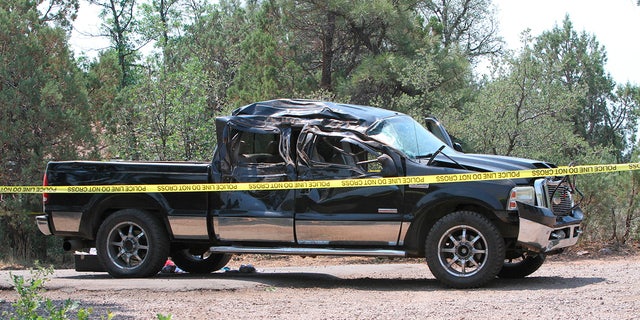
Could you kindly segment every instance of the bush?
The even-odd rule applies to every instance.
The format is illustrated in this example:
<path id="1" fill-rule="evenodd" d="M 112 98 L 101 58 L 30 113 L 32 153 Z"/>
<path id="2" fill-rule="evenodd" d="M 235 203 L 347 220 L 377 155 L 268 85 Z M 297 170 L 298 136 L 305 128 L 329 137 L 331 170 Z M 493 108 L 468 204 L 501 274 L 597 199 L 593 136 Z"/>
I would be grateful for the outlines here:
<path id="1" fill-rule="evenodd" d="M 48 280 L 48 276 L 53 274 L 53 269 L 39 266 L 35 269 L 29 269 L 30 276 L 29 278 L 19 275 L 10 274 L 15 290 L 19 295 L 19 299 L 11 306 L 15 309 L 11 312 L 4 311 L 2 314 L 3 319 L 21 320 L 28 319 L 50 319 L 54 320 L 61 319 L 69 319 L 69 314 L 75 312 L 75 318 L 80 320 L 89 319 L 92 309 L 79 308 L 79 303 L 68 299 L 60 306 L 56 305 L 52 300 L 40 297 L 45 290 L 44 285 Z M 113 319 L 113 314 L 109 312 L 106 317 L 102 317 L 102 319 Z"/>

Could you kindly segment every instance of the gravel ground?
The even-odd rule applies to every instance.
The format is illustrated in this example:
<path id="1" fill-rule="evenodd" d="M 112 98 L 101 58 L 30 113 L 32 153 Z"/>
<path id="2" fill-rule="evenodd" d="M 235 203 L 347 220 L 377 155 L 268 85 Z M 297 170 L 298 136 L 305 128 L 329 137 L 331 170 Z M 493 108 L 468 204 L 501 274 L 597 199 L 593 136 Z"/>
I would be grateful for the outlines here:
<path id="1" fill-rule="evenodd" d="M 468 290 L 444 289 L 430 273 L 425 263 L 419 260 L 402 259 L 383 263 L 378 259 L 343 258 L 325 257 L 314 259 L 294 257 L 266 258 L 259 256 L 238 256 L 230 262 L 229 267 L 236 271 L 242 264 L 252 263 L 257 269 L 256 273 L 220 272 L 205 276 L 197 276 L 186 274 L 162 274 L 150 279 L 113 279 L 102 273 L 79 273 L 72 270 L 58 270 L 47 284 L 46 297 L 58 302 L 67 299 L 78 301 L 83 308 L 93 308 L 92 319 L 100 319 L 110 310 L 115 315 L 114 319 L 157 319 L 156 314 L 169 315 L 174 319 L 396 319 L 418 318 L 441 319 L 631 319 L 640 317 L 640 258 L 635 254 L 607 254 L 580 258 L 552 257 L 534 274 L 524 279 L 514 280 L 497 279 L 483 288 Z M 1 309 L 6 310 L 17 296 L 8 281 L 0 283 Z M 8 279 L 8 271 L 1 271 L 0 279 Z"/>

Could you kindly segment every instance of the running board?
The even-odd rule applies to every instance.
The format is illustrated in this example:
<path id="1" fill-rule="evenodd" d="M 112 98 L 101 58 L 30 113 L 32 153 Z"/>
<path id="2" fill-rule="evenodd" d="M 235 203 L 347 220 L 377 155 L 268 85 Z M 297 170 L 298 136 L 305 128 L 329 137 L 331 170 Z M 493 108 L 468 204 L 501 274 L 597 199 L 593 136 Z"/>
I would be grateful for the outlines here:
<path id="1" fill-rule="evenodd" d="M 406 257 L 406 252 L 398 250 L 365 249 L 355 249 L 347 248 L 337 249 L 315 248 L 276 247 L 275 248 L 257 247 L 233 246 L 214 246 L 209 249 L 213 253 L 224 253 L 247 254 L 276 254 L 293 255 L 310 256 L 323 255 L 346 256 L 374 256 L 397 257 Z"/>

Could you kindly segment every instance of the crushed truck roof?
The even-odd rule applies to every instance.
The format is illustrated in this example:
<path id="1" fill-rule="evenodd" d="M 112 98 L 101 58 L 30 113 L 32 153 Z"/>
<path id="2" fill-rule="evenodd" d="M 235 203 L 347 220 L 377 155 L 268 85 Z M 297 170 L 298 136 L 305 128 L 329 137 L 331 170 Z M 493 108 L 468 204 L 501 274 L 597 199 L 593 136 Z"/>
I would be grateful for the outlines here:
<path id="1" fill-rule="evenodd" d="M 239 108 L 233 111 L 232 116 L 245 116 L 274 117 L 279 118 L 283 117 L 315 120 L 320 119 L 340 120 L 342 121 L 357 122 L 359 126 L 369 127 L 376 122 L 382 119 L 404 114 L 398 112 L 374 107 L 312 100 L 290 99 L 278 99 L 253 103 Z"/>

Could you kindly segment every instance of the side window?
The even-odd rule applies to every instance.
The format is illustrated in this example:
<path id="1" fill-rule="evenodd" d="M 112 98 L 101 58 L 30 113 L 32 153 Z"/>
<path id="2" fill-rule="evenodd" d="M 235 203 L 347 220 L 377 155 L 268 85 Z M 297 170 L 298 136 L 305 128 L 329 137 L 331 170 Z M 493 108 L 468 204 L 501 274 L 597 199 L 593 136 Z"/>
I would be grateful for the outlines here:
<path id="1" fill-rule="evenodd" d="M 344 150 L 342 148 L 339 137 L 320 136 L 316 136 L 316 140 L 311 149 L 311 160 L 316 163 L 328 164 L 327 163 L 333 164 L 346 165 L 353 163 L 352 157 Z"/>
<path id="2" fill-rule="evenodd" d="M 366 152 L 366 158 L 360 165 L 363 171 L 374 174 L 375 173 L 381 173 L 382 169 L 382 165 L 378 160 L 378 155 L 368 152 Z"/>
<path id="3" fill-rule="evenodd" d="M 354 170 L 363 173 L 371 173 L 380 172 L 380 165 L 376 160 L 378 155 L 370 152 L 340 136 L 315 136 L 314 141 L 310 146 L 308 151 L 312 166 L 317 166 L 321 167 L 337 165 L 349 167 Z"/>
<path id="4" fill-rule="evenodd" d="M 231 153 L 234 161 L 238 163 L 278 163 L 285 162 L 279 152 L 279 148 L 280 138 L 279 134 L 271 133 L 258 133 L 235 130 L 233 129 L 231 143 Z"/>

